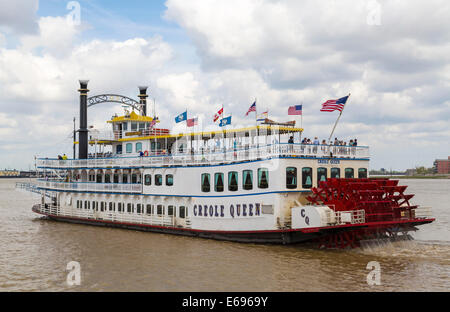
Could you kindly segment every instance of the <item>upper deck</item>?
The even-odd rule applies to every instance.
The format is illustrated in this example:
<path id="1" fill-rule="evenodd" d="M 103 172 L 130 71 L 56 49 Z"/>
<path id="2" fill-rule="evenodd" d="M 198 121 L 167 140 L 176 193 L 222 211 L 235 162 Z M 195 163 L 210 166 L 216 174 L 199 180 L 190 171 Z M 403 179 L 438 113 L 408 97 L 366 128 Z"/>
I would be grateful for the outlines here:
<path id="1" fill-rule="evenodd" d="M 58 169 L 99 168 L 161 167 L 184 166 L 202 166 L 226 164 L 264 159 L 297 157 L 295 158 L 322 158 L 327 159 L 332 158 L 369 160 L 369 148 L 366 146 L 345 146 L 277 143 L 264 145 L 254 144 L 239 148 L 207 148 L 193 151 L 188 149 L 171 154 L 163 150 L 157 150 L 150 152 L 148 156 L 137 157 L 133 156 L 129 157 L 125 156 L 117 157 L 61 160 L 57 159 L 41 158 L 36 161 L 39 168 Z"/>

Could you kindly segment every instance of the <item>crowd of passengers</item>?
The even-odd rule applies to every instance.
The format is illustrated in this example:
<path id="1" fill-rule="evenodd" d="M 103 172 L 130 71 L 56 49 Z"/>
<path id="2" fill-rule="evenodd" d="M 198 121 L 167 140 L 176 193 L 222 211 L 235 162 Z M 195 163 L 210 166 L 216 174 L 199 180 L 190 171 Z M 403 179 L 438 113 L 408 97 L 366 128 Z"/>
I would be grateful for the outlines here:
<path id="1" fill-rule="evenodd" d="M 328 145 L 326 141 L 324 138 L 320 144 L 318 137 L 315 137 L 314 140 L 305 137 L 301 142 L 301 144 L 308 145 L 320 145 L 341 146 L 356 146 L 358 145 L 356 137 L 354 140 L 352 138 L 348 143 L 342 140 L 338 140 L 336 137 L 334 141 L 330 141 Z M 288 142 L 292 144 L 295 143 L 293 138 L 295 137 L 291 136 Z"/>

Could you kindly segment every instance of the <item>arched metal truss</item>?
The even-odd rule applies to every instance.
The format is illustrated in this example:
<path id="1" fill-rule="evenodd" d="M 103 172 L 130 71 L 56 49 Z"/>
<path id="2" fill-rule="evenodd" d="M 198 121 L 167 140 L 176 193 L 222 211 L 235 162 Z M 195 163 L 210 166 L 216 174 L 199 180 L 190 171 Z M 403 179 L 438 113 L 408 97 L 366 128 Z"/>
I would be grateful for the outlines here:
<path id="1" fill-rule="evenodd" d="M 113 102 L 122 104 L 130 106 L 134 109 L 141 111 L 142 109 L 142 105 L 144 104 L 141 104 L 137 101 L 131 98 L 125 96 L 114 94 L 101 94 L 103 95 L 98 95 L 90 97 L 87 100 L 87 107 L 90 107 L 99 104 L 107 102 Z"/>

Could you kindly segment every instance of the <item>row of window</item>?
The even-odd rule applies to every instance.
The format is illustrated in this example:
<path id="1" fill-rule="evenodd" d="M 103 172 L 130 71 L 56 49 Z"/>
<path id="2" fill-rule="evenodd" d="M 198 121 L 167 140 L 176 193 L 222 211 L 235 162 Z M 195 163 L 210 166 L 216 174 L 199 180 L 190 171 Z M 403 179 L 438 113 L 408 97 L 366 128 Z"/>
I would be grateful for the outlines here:
<path id="1" fill-rule="evenodd" d="M 122 181 L 120 182 L 119 179 L 119 174 L 107 174 L 109 173 L 104 174 L 104 182 L 102 182 L 103 180 L 103 175 L 100 173 L 96 175 L 94 174 L 89 174 L 88 179 L 88 181 L 93 182 L 101 183 L 140 183 L 140 174 L 133 174 L 129 175 L 125 174 L 122 175 Z"/>
<path id="2" fill-rule="evenodd" d="M 173 175 L 171 174 L 166 174 L 165 177 L 165 185 L 168 186 L 173 186 L 174 181 L 173 179 Z M 158 186 L 163 185 L 163 179 L 161 174 L 155 174 L 154 177 L 154 184 Z M 146 186 L 150 186 L 152 183 L 152 178 L 150 174 L 146 174 L 144 177 L 144 183 Z"/>
<path id="3" fill-rule="evenodd" d="M 269 187 L 269 173 L 267 168 L 259 168 L 257 171 L 257 186 L 261 189 L 265 189 Z M 253 170 L 242 170 L 242 188 L 245 190 L 253 190 L 253 183 L 254 179 L 253 174 Z M 227 180 L 228 191 L 238 191 L 239 172 L 235 171 L 230 171 L 227 175 Z M 224 173 L 219 172 L 214 174 L 214 192 L 223 192 L 225 188 L 224 185 L 225 176 Z M 201 186 L 202 192 L 211 192 L 211 174 L 207 173 L 203 173 L 201 176 Z"/>
<path id="4" fill-rule="evenodd" d="M 134 203 L 126 203 L 118 202 L 116 207 L 116 202 L 103 202 L 83 200 L 77 200 L 76 206 L 78 210 L 79 209 L 91 210 L 96 211 L 107 212 L 105 211 L 124 213 L 143 215 L 144 214 L 149 215 L 168 216 L 172 216 L 181 218 L 185 218 L 188 214 L 188 210 L 186 206 L 181 206 L 177 207 L 173 205 L 168 205 L 166 210 L 164 205 L 157 205 L 155 210 L 155 205 L 149 204 L 144 205 L 139 203 L 135 205 Z"/>
<path id="5" fill-rule="evenodd" d="M 154 151 L 161 150 L 161 143 L 159 142 L 151 142 L 150 149 L 150 151 Z M 143 151 L 142 144 L 141 142 L 137 142 L 136 144 L 135 142 L 135 147 L 134 152 L 137 153 Z M 126 153 L 133 153 L 133 143 L 126 143 L 125 148 Z M 117 145 L 116 148 L 116 153 L 118 154 L 122 154 L 123 150 L 123 146 L 121 145 Z"/>
<path id="6" fill-rule="evenodd" d="M 291 189 L 297 189 L 297 167 L 286 167 L 286 188 Z M 312 188 L 313 171 L 311 167 L 302 167 L 302 188 Z M 327 178 L 327 174 L 328 168 L 321 167 L 317 169 L 317 186 L 321 181 L 325 181 Z M 341 168 L 330 168 L 330 178 L 341 178 Z M 345 168 L 344 173 L 345 178 L 354 178 L 355 173 L 353 168 Z M 367 168 L 358 168 L 358 178 L 367 178 Z"/>

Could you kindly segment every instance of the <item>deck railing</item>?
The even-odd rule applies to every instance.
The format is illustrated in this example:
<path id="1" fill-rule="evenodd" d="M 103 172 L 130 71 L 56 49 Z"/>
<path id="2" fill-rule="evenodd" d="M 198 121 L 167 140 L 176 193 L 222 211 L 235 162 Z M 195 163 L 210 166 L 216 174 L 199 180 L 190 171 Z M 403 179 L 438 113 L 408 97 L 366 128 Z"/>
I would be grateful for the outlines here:
<path id="1" fill-rule="evenodd" d="M 39 188 L 56 190 L 75 191 L 99 191 L 103 192 L 120 193 L 142 193 L 142 183 L 106 183 L 84 182 L 67 182 L 47 180 L 38 180 L 37 187 Z"/>
<path id="2" fill-rule="evenodd" d="M 136 224 L 144 224 L 161 226 L 182 227 L 191 227 L 188 224 L 184 225 L 183 222 L 178 222 L 181 224 L 177 224 L 176 219 L 172 214 L 172 216 L 168 215 L 148 214 L 143 213 L 139 214 L 123 212 L 122 213 L 106 211 L 101 211 L 89 209 L 79 209 L 75 207 L 64 207 L 51 204 L 38 204 L 33 206 L 33 211 L 40 213 L 49 214 L 54 216 L 73 217 L 91 220 L 103 220 L 115 222 L 122 222 Z M 185 221 L 189 221 L 188 217 Z"/>
<path id="3" fill-rule="evenodd" d="M 79 159 L 69 159 L 65 160 L 42 158 L 38 159 L 37 164 L 39 168 L 56 168 L 60 169 L 73 168 L 108 167 L 123 167 L 160 166 L 171 166 L 180 165 L 184 166 L 195 165 L 210 165 L 268 158 L 281 157 L 287 157 L 344 158 L 354 159 L 355 158 L 369 158 L 369 148 L 364 146 L 340 146 L 318 145 L 288 144 L 270 144 L 268 145 L 254 146 L 246 148 L 227 149 L 225 150 L 214 149 L 192 152 L 186 150 L 182 153 L 169 154 L 162 154 L 160 151 L 152 153 L 148 156 L 138 157 L 117 157 L 101 158 Z"/>

